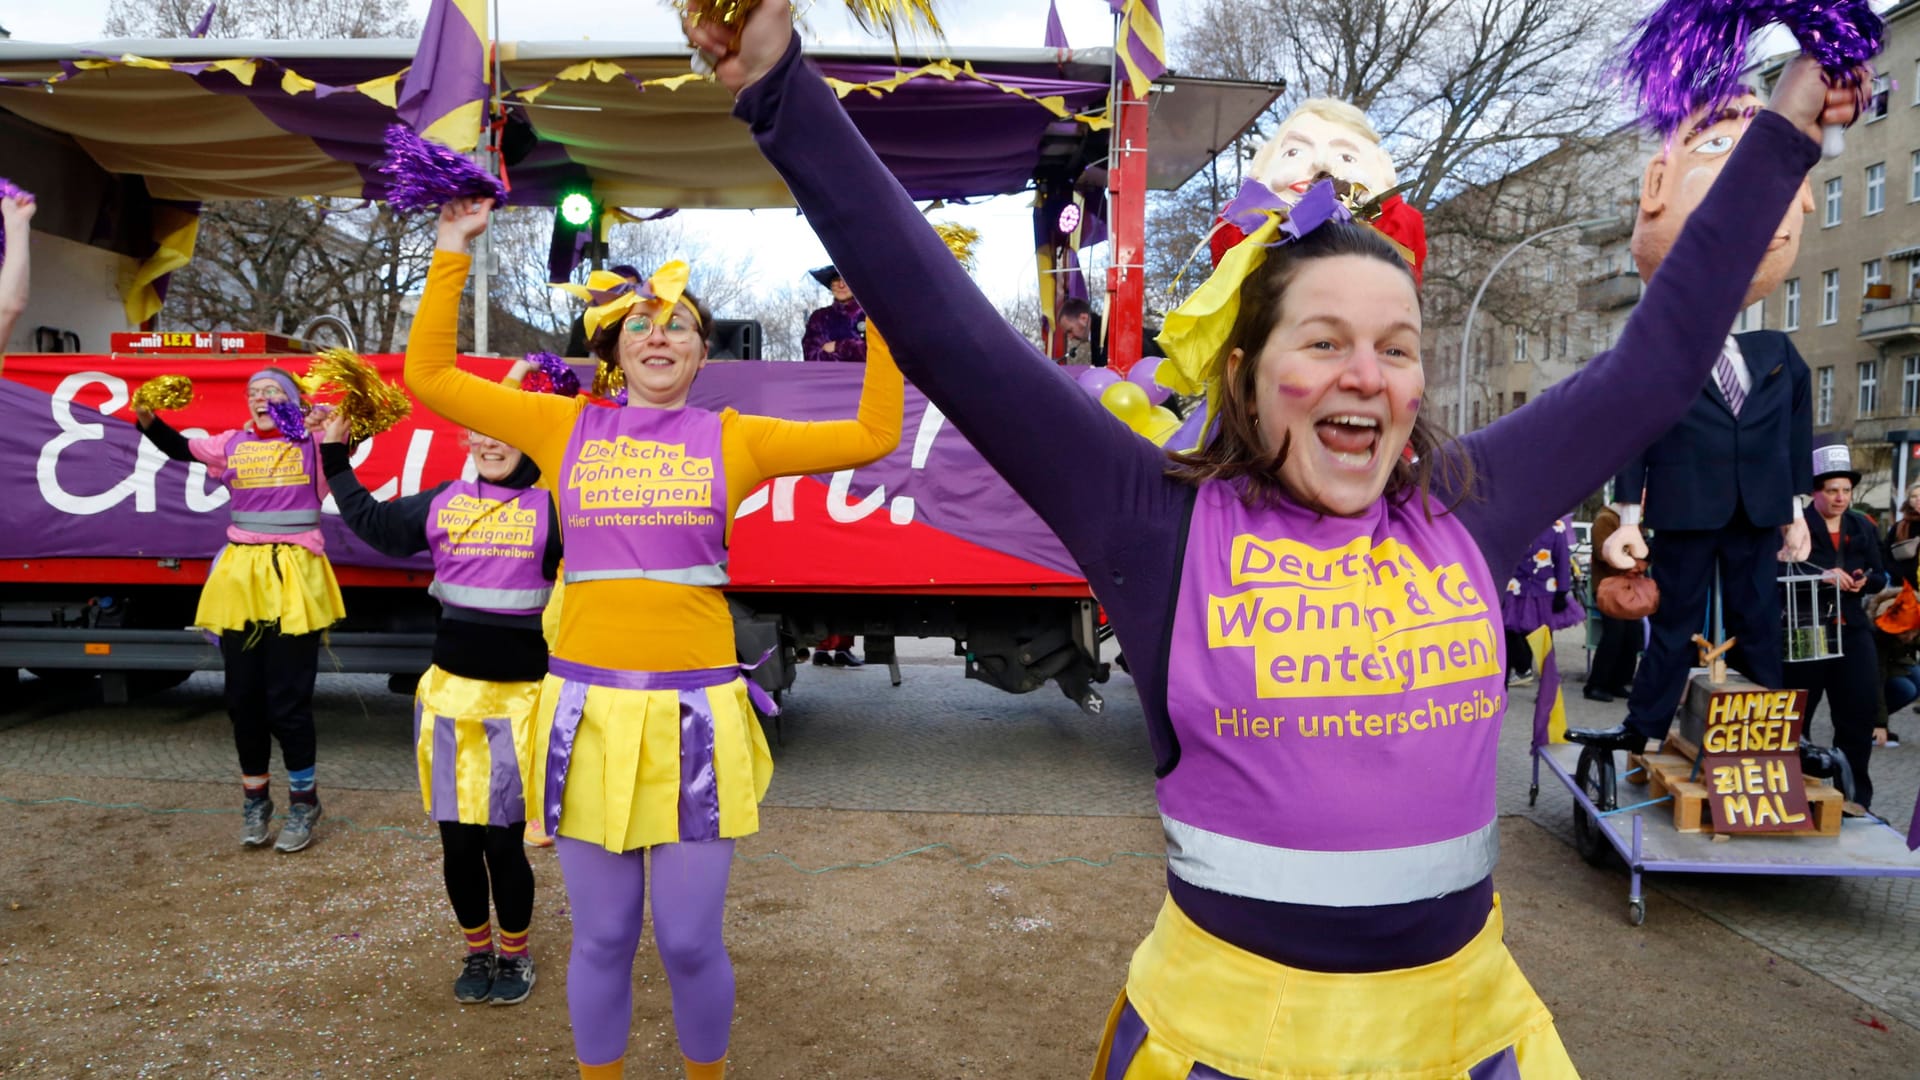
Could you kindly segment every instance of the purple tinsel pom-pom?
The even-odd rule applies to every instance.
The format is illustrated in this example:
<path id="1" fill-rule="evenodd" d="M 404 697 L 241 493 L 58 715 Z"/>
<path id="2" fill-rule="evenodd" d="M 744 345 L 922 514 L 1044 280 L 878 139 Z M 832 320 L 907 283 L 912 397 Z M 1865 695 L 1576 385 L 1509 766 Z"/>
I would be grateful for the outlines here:
<path id="1" fill-rule="evenodd" d="M 427 141 L 402 124 L 392 124 L 386 130 L 387 153 L 375 170 L 387 178 L 387 202 L 396 213 L 409 214 L 437 211 L 445 202 L 462 197 L 485 197 L 494 199 L 497 206 L 506 204 L 507 195 L 504 185 L 465 156 L 446 147 Z"/>
<path id="2" fill-rule="evenodd" d="M 266 408 L 281 433 L 294 440 L 304 439 L 307 435 L 304 415 L 298 403 L 285 400 L 267 402 Z"/>
<path id="3" fill-rule="evenodd" d="M 1656 131 L 1671 137 L 1697 109 L 1724 104 L 1744 92 L 1741 76 L 1752 35 L 1770 24 L 1780 23 L 1793 33 L 1803 51 L 1819 63 L 1831 78 L 1839 79 L 1877 54 L 1884 44 L 1885 24 L 1865 0 L 1666 0 L 1637 24 L 1634 42 L 1620 64 L 1621 76 L 1635 92 L 1644 121 Z"/>
<path id="4" fill-rule="evenodd" d="M 32 194 L 20 188 L 5 178 L 0 178 L 0 199 L 10 198 L 31 203 L 34 198 Z M 6 246 L 5 230 L 0 227 L 0 262 L 4 262 Z"/>
<path id="5" fill-rule="evenodd" d="M 541 391 L 569 398 L 578 396 L 581 390 L 579 375 L 557 355 L 547 352 L 535 352 L 527 355 L 525 359 L 535 365 L 535 370 L 529 373 L 522 385 L 533 389 L 537 377 L 544 382 Z"/>

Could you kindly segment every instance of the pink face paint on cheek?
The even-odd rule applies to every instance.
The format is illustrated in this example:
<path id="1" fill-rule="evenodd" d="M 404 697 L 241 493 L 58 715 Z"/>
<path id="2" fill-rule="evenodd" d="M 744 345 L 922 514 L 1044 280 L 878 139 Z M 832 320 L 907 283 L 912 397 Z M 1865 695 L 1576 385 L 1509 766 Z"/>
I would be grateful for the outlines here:
<path id="1" fill-rule="evenodd" d="M 1305 398 L 1311 395 L 1313 391 L 1310 387 L 1302 386 L 1283 381 L 1276 383 L 1276 387 L 1280 394 L 1288 398 L 1299 399 Z"/>
<path id="2" fill-rule="evenodd" d="M 1417 412 L 1421 405 L 1421 399 L 1416 397 L 1411 400 L 1408 405 L 1409 412 Z"/>

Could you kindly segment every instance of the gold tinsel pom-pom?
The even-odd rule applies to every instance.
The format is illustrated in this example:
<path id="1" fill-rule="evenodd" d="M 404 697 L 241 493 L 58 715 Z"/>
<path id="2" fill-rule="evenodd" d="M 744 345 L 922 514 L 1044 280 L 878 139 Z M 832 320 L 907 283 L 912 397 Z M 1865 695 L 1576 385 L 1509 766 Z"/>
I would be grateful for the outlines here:
<path id="1" fill-rule="evenodd" d="M 192 382 L 188 377 L 177 375 L 163 375 L 148 380 L 135 391 L 131 399 L 133 407 L 154 412 L 183 409 L 189 405 L 193 398 Z"/>
<path id="2" fill-rule="evenodd" d="M 924 29 L 936 36 L 943 34 L 932 0 L 842 0 L 850 13 L 863 29 L 870 33 L 883 34 L 897 42 L 903 31 L 911 33 Z M 700 6 L 698 18 L 717 22 L 738 31 L 760 0 L 708 0 Z M 689 0 L 673 0 L 673 7 L 684 16 L 689 12 Z"/>
<path id="3" fill-rule="evenodd" d="M 964 268 L 971 273 L 975 268 L 975 260 L 974 249 L 981 235 L 978 229 L 951 223 L 943 223 L 934 225 L 935 230 Z"/>
<path id="4" fill-rule="evenodd" d="M 319 353 L 301 382 L 310 394 L 317 396 L 324 391 L 339 395 L 333 402 L 335 408 L 348 418 L 351 441 L 358 442 L 390 430 L 411 413 L 411 403 L 402 389 L 383 379 L 377 370 L 358 354 L 346 349 L 329 349 Z"/>

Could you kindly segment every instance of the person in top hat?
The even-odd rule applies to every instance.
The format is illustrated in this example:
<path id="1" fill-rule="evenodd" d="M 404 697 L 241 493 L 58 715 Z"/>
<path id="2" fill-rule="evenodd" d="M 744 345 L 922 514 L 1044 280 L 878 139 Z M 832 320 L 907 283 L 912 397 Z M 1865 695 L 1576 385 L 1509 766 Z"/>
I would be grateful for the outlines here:
<path id="1" fill-rule="evenodd" d="M 1721 354 L 1681 421 L 1615 473 L 1613 499 L 1621 523 L 1601 551 L 1606 560 L 1624 571 L 1650 554 L 1640 525 L 1654 529 L 1649 570 L 1660 591 L 1660 606 L 1650 618 L 1650 641 L 1634 680 L 1626 720 L 1608 729 L 1568 729 L 1569 739 L 1603 748 L 1635 751 L 1666 736 L 1697 657 L 1691 638 L 1705 624 L 1710 588 L 1718 578 L 1733 665 L 1762 687 L 1779 687 L 1783 678 L 1778 563 L 1806 558 L 1801 498 L 1812 489 L 1812 404 L 1810 371 L 1787 335 L 1776 330 L 1727 335 Z M 1650 282 L 1763 106 L 1749 93 L 1722 109 L 1703 109 L 1647 163 L 1630 247 L 1642 279 Z M 1748 305 L 1774 291 L 1795 260 L 1804 217 L 1814 206 L 1804 180 L 1778 224 L 1744 296 Z"/>
<path id="2" fill-rule="evenodd" d="M 810 313 L 803 341 L 803 356 L 806 361 L 864 362 L 866 358 L 866 317 L 861 305 L 832 264 L 809 271 L 811 276 L 830 291 L 833 302 Z"/>
<path id="3" fill-rule="evenodd" d="M 1804 514 L 1812 540 L 1809 562 L 1840 590 L 1841 656 L 1785 664 L 1786 687 L 1809 691 L 1808 716 L 1816 711 L 1823 696 L 1830 694 L 1835 747 L 1848 761 L 1854 784 L 1854 812 L 1872 806 L 1873 788 L 1867 765 L 1876 739 L 1884 739 L 1884 729 L 1877 729 L 1881 683 L 1872 626 L 1862 600 L 1877 593 L 1892 580 L 1883 562 L 1876 527 L 1862 514 L 1850 511 L 1854 488 L 1861 476 L 1852 468 L 1848 446 L 1838 443 L 1812 451 L 1813 497 Z"/>

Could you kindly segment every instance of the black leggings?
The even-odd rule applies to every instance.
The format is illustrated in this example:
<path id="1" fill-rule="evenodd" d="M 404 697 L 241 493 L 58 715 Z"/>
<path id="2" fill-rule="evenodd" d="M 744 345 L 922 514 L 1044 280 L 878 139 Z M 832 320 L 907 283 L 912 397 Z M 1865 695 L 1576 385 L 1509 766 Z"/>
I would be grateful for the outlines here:
<path id="1" fill-rule="evenodd" d="M 316 743 L 313 704 L 321 632 L 285 636 L 276 625 L 254 623 L 245 630 L 223 631 L 220 642 L 225 668 L 225 690 L 241 771 L 249 776 L 269 773 L 272 741 L 279 740 L 286 769 L 296 771 L 315 767 Z"/>
<path id="2" fill-rule="evenodd" d="M 475 928 L 489 923 L 489 892 L 501 932 L 517 934 L 524 932 L 530 927 L 534 898 L 534 877 L 524 849 L 524 821 L 506 827 L 440 822 L 445 884 L 456 915 L 462 928 Z"/>

